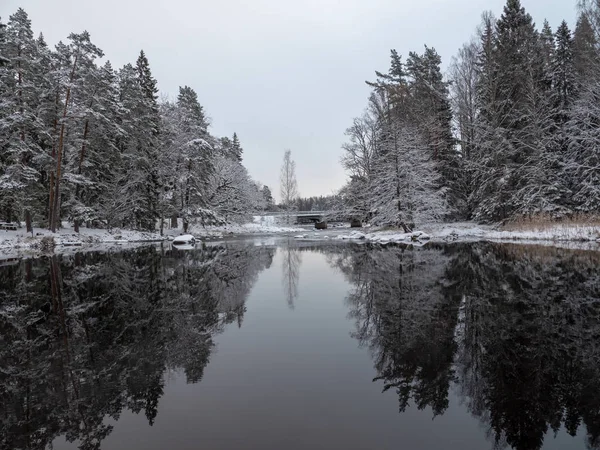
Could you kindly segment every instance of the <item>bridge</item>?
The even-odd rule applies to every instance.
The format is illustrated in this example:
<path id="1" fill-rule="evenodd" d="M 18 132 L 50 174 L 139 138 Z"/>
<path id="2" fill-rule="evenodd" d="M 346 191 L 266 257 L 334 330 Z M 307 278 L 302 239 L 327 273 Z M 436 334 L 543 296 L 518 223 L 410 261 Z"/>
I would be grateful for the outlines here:
<path id="1" fill-rule="evenodd" d="M 322 222 L 324 218 L 327 214 L 327 211 L 290 211 L 289 214 L 291 218 L 295 218 L 294 222 L 298 224 L 308 224 L 313 223 Z M 264 214 L 267 216 L 279 217 L 282 218 L 287 217 L 288 213 L 284 212 L 269 212 Z"/>
<path id="2" fill-rule="evenodd" d="M 321 211 L 299 211 L 294 214 L 296 218 L 296 223 L 300 224 L 311 223 L 322 222 L 327 212 Z"/>

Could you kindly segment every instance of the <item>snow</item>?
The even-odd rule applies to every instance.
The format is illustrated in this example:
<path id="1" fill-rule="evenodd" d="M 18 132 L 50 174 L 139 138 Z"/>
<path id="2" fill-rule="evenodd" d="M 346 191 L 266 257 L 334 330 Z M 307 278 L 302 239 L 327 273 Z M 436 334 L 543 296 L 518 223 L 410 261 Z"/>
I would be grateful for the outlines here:
<path id="1" fill-rule="evenodd" d="M 369 242 L 381 244 L 408 243 L 415 245 L 423 245 L 429 241 L 444 242 L 488 240 L 502 242 L 534 243 L 565 247 L 586 245 L 586 248 L 598 249 L 600 242 L 600 227 L 596 226 L 555 225 L 541 229 L 517 230 L 504 230 L 488 225 L 479 225 L 471 222 L 438 224 L 425 224 L 420 231 L 405 234 L 399 230 L 376 230 L 375 228 L 356 230 L 346 234 L 338 234 L 340 230 L 326 230 L 307 234 L 307 228 L 277 226 L 277 216 L 256 216 L 252 223 L 202 227 L 197 225 L 190 225 L 188 234 L 179 237 L 180 229 L 166 229 L 164 237 L 157 233 L 117 229 L 109 230 L 81 228 L 79 233 L 75 233 L 71 227 L 64 223 L 62 228 L 54 234 L 47 230 L 35 228 L 33 237 L 22 228 L 16 231 L 0 231 L 0 254 L 3 258 L 21 254 L 38 254 L 45 251 L 63 252 L 78 251 L 82 248 L 104 248 L 111 245 L 121 246 L 134 243 L 147 243 L 183 239 L 187 245 L 193 239 L 222 239 L 228 236 L 292 236 L 296 239 L 323 241 L 333 239 L 358 243 Z"/>
<path id="2" fill-rule="evenodd" d="M 180 235 L 174 238 L 173 241 L 174 244 L 184 244 L 192 242 L 196 239 L 194 236 L 190 234 L 183 234 L 185 235 Z"/>
<path id="3" fill-rule="evenodd" d="M 369 242 L 381 243 L 416 242 L 422 243 L 429 240 L 450 242 L 464 240 L 519 241 L 523 242 L 528 241 L 557 243 L 564 242 L 600 242 L 600 227 L 594 226 L 582 226 L 557 224 L 543 229 L 517 230 L 502 230 L 490 225 L 480 225 L 469 222 L 462 223 L 436 224 L 423 225 L 423 229 L 428 231 L 417 231 L 410 233 L 402 233 L 390 230 L 380 231 L 374 231 L 366 235 L 360 232 L 356 231 L 346 235 L 339 235 L 337 239 L 350 240 L 364 239 Z"/>
<path id="4" fill-rule="evenodd" d="M 276 218 L 272 216 L 257 216 L 253 223 L 241 224 L 231 224 L 219 226 L 208 226 L 190 225 L 188 234 L 180 235 L 182 228 L 165 229 L 162 237 L 159 232 L 149 232 L 130 230 L 113 229 L 111 230 L 80 227 L 80 232 L 76 233 L 70 224 L 63 222 L 62 227 L 55 233 L 45 229 L 34 228 L 33 236 L 23 228 L 13 231 L 0 231 L 0 254 L 7 256 L 26 253 L 38 253 L 46 251 L 64 252 L 69 248 L 91 247 L 101 245 L 122 245 L 132 243 L 144 243 L 157 242 L 169 240 L 189 242 L 193 239 L 207 238 L 220 239 L 227 236 L 240 235 L 274 235 L 306 231 L 302 228 L 276 225 Z"/>
<path id="5" fill-rule="evenodd" d="M 79 233 L 75 233 L 71 227 L 63 223 L 63 226 L 56 234 L 44 229 L 34 228 L 33 236 L 23 228 L 16 231 L 0 231 L 0 251 L 10 249 L 33 250 L 41 249 L 44 242 L 51 246 L 61 247 L 90 245 L 88 244 L 111 243 L 148 242 L 165 240 L 167 238 L 156 233 L 138 231 L 114 229 L 110 231 L 101 229 L 92 229 L 81 227 Z"/>
<path id="6" fill-rule="evenodd" d="M 253 216 L 253 223 L 239 224 L 230 224 L 218 226 L 207 226 L 203 227 L 198 225 L 191 225 L 190 230 L 194 236 L 200 237 L 217 238 L 222 238 L 228 235 L 256 235 L 260 234 L 265 235 L 275 234 L 294 233 L 306 230 L 303 228 L 292 226 L 281 226 L 277 224 L 278 217 L 265 215 L 266 216 Z"/>

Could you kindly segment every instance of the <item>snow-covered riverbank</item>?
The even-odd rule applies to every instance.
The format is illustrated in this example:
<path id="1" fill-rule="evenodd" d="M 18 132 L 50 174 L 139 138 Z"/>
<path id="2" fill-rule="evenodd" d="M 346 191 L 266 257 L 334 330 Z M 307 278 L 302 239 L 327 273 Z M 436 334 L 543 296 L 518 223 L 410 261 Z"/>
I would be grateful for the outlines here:
<path id="1" fill-rule="evenodd" d="M 381 230 L 366 228 L 358 231 L 342 228 L 332 228 L 328 230 L 320 231 L 294 226 L 280 226 L 271 218 L 257 216 L 251 224 L 230 224 L 222 226 L 190 226 L 188 232 L 199 240 L 215 240 L 233 237 L 254 236 L 287 236 L 302 240 L 337 240 L 383 244 L 400 243 L 412 243 L 419 246 L 431 241 L 436 242 L 473 241 L 483 240 L 505 242 L 533 243 L 558 246 L 596 249 L 600 248 L 600 228 L 591 226 L 571 226 L 558 225 L 538 230 L 502 230 L 492 226 L 479 225 L 471 223 L 430 224 L 413 233 L 403 233 L 397 230 Z M 71 227 L 66 224 L 57 233 L 35 228 L 33 237 L 22 228 L 16 231 L 0 231 L 0 255 L 6 256 L 33 255 L 49 252 L 61 253 L 75 251 L 80 248 L 93 249 L 167 241 L 182 233 L 182 229 L 165 229 L 164 234 L 129 230 L 109 230 L 81 228 L 78 234 Z"/>
<path id="2" fill-rule="evenodd" d="M 581 243 L 600 244 L 600 227 L 594 226 L 563 225 L 559 224 L 541 229 L 517 230 L 502 230 L 493 226 L 480 225 L 468 222 L 463 223 L 433 224 L 423 226 L 420 231 L 416 231 L 412 233 L 404 233 L 397 230 L 375 230 L 371 232 L 369 230 L 357 231 L 336 236 L 338 239 L 353 240 L 362 240 L 370 242 L 385 244 L 390 243 L 414 242 L 423 243 L 429 241 L 442 241 L 446 242 L 483 240 L 505 242 L 509 241 L 522 242 L 531 242 L 552 244 Z"/>
<path id="3" fill-rule="evenodd" d="M 182 229 L 165 229 L 162 236 L 159 232 L 148 232 L 116 229 L 110 230 L 81 227 L 79 233 L 75 232 L 70 224 L 63 223 L 63 227 L 55 233 L 45 229 L 35 228 L 33 234 L 29 233 L 23 228 L 13 231 L 0 231 L 0 255 L 9 256 L 16 256 L 26 254 L 37 254 L 45 252 L 51 252 L 60 253 L 79 248 L 99 248 L 111 246 L 169 241 L 182 233 Z M 304 230 L 297 227 L 289 227 L 279 226 L 274 223 L 255 220 L 253 223 L 243 224 L 231 224 L 220 226 L 190 226 L 188 232 L 200 240 L 219 239 L 234 236 L 257 235 L 276 235 L 296 232 Z"/>

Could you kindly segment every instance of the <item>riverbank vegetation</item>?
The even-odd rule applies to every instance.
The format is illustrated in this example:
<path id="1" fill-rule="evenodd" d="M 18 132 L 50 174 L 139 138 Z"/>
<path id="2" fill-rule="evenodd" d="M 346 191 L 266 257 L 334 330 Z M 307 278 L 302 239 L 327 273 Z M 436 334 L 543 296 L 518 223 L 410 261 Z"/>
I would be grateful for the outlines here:
<path id="1" fill-rule="evenodd" d="M 249 213 L 263 208 L 264 196 L 241 162 L 243 151 L 238 135 L 220 138 L 209 134 L 209 121 L 195 91 L 189 86 L 181 86 L 176 100 L 158 100 L 157 80 L 152 76 L 149 60 L 142 50 L 134 63 L 115 69 L 85 31 L 70 34 L 65 42 L 60 42 L 52 49 L 41 34 L 35 38 L 28 14 L 21 8 L 0 29 L 0 220 L 24 222 L 56 231 L 64 220 L 73 223 L 77 231 L 80 224 L 108 229 L 116 227 L 144 230 L 162 229 L 167 220 L 183 219 L 184 229 L 193 220 L 207 225 L 252 218 Z"/>
<path id="2" fill-rule="evenodd" d="M 349 176 L 349 182 L 342 190 L 340 209 L 347 215 L 382 225 L 403 226 L 407 232 L 413 225 L 433 220 L 473 220 L 483 222 L 516 222 L 522 224 L 597 216 L 600 209 L 600 143 L 598 98 L 600 94 L 600 6 L 595 2 L 580 2 L 578 22 L 573 32 L 565 20 L 554 30 L 547 21 L 538 28 L 518 0 L 508 0 L 499 18 L 486 11 L 472 40 L 464 45 L 453 59 L 445 77 L 442 71 L 442 59 L 434 48 L 426 46 L 421 52 L 410 52 L 405 59 L 392 49 L 390 69 L 386 72 L 376 72 L 376 79 L 367 83 L 373 88 L 366 110 L 348 129 L 342 162 Z"/>

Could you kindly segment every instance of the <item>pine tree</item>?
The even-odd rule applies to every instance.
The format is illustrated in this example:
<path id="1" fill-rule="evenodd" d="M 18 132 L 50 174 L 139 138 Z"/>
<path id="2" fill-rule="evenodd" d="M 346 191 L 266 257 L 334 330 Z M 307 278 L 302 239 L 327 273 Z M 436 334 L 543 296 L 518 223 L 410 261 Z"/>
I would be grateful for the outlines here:
<path id="1" fill-rule="evenodd" d="M 266 185 L 264 185 L 262 189 L 262 195 L 264 199 L 265 203 L 265 207 L 266 211 L 272 211 L 274 207 L 274 201 L 270 188 Z"/>
<path id="2" fill-rule="evenodd" d="M 578 83 L 583 84 L 590 76 L 598 59 L 597 38 L 587 14 L 583 12 L 578 19 L 573 38 L 573 54 L 575 67 L 578 75 Z"/>
<path id="3" fill-rule="evenodd" d="M 9 63 L 9 59 L 8 58 L 5 54 L 6 36 L 6 24 L 2 23 L 1 16 L 0 18 L 0 67 Z"/>
<path id="4" fill-rule="evenodd" d="M 489 220 L 505 219 L 521 208 L 521 198 L 516 194 L 525 187 L 538 161 L 541 150 L 540 135 L 545 125 L 539 122 L 546 120 L 545 103 L 540 101 L 540 90 L 544 83 L 543 62 L 540 57 L 538 36 L 531 17 L 522 7 L 519 0 L 508 0 L 502 15 L 496 24 L 493 40 L 490 40 L 492 29 L 484 31 L 481 67 L 483 71 L 480 101 L 484 104 L 481 117 L 482 132 L 480 153 L 483 165 L 480 184 L 477 192 L 478 204 L 475 213 L 476 217 Z"/>
<path id="5" fill-rule="evenodd" d="M 156 80 L 153 78 L 147 57 L 142 49 L 137 60 L 135 69 L 136 73 L 136 81 L 139 91 L 134 110 L 137 121 L 133 136 L 136 155 L 136 167 L 142 174 L 142 182 L 138 187 L 142 201 L 142 207 L 137 211 L 135 222 L 142 228 L 148 230 L 155 230 L 156 222 L 160 216 L 159 205 L 161 189 L 161 182 L 158 171 L 159 151 L 160 117 L 158 105 L 158 90 Z"/>
<path id="6" fill-rule="evenodd" d="M 36 206 L 36 188 L 40 180 L 40 169 L 44 161 L 40 142 L 44 130 L 39 118 L 37 108 L 40 95 L 39 79 L 35 76 L 41 72 L 37 48 L 31 27 L 31 22 L 23 9 L 19 9 L 9 20 L 6 30 L 6 43 L 4 48 L 9 62 L 1 69 L 2 78 L 0 82 L 4 87 L 5 97 L 2 108 L 7 118 L 0 123 L 0 135 L 5 143 L 3 155 L 5 169 L 0 179 L 0 188 L 3 192 L 1 208 L 7 220 L 21 220 L 25 212 L 29 218 L 31 209 Z"/>
<path id="7" fill-rule="evenodd" d="M 566 123 L 571 106 L 577 95 L 576 76 L 576 67 L 574 57 L 574 43 L 570 30 L 566 21 L 563 21 L 557 31 L 556 36 L 556 51 L 552 63 L 552 94 L 553 106 L 556 110 L 556 119 L 559 125 Z"/>
<path id="8" fill-rule="evenodd" d="M 77 112 L 83 105 L 72 101 L 72 97 L 77 99 L 76 94 L 84 96 L 86 91 L 85 79 L 88 72 L 95 69 L 95 59 L 103 56 L 103 52 L 91 42 L 89 33 L 85 31 L 80 34 L 71 33 L 69 36 L 70 44 L 62 49 L 65 53 L 64 58 L 67 62 L 62 68 L 63 75 L 60 82 L 65 95 L 63 103 L 64 107 L 60 117 L 60 124 L 56 152 L 55 179 L 54 188 L 50 193 L 51 205 L 50 203 L 49 228 L 54 232 L 60 226 L 62 197 L 61 184 L 63 177 L 71 172 L 67 165 L 69 161 L 65 159 L 66 147 L 72 143 L 68 141 L 71 132 L 79 126 Z"/>
<path id="9" fill-rule="evenodd" d="M 193 133 L 199 136 L 207 133 L 208 124 L 204 114 L 203 109 L 198 100 L 197 93 L 191 88 L 187 86 L 179 87 L 179 93 L 177 103 L 182 112 L 182 131 L 186 133 Z"/>
<path id="10" fill-rule="evenodd" d="M 234 132 L 231 143 L 231 148 L 233 157 L 238 161 L 242 162 L 242 156 L 243 150 L 241 146 L 240 142 L 236 133 Z"/>
<path id="11" fill-rule="evenodd" d="M 552 68 L 555 51 L 555 41 L 554 34 L 547 20 L 545 20 L 543 26 L 540 36 L 541 64 L 541 72 L 540 77 L 542 85 L 542 89 L 546 91 L 550 90 L 552 86 Z"/>
<path id="12" fill-rule="evenodd" d="M 411 52 L 407 61 L 407 74 L 410 79 L 409 88 L 411 95 L 411 112 L 431 153 L 432 158 L 436 163 L 441 176 L 441 186 L 447 188 L 451 207 L 458 211 L 459 207 L 458 194 L 456 183 L 459 177 L 458 156 L 452 131 L 452 110 L 449 98 L 449 82 L 445 81 L 441 69 L 441 58 L 434 49 L 426 46 L 423 55 Z"/>

